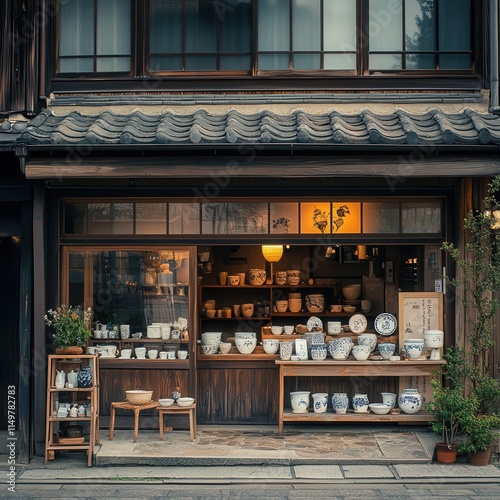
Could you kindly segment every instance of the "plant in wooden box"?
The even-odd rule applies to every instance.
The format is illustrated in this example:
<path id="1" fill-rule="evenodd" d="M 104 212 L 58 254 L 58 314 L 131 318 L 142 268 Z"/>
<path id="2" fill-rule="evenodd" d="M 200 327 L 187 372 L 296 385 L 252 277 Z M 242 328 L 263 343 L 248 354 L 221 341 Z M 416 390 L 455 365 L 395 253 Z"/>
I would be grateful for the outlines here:
<path id="1" fill-rule="evenodd" d="M 83 354 L 83 347 L 86 343 L 87 339 L 91 336 L 90 326 L 93 314 L 91 307 L 82 312 L 80 308 L 73 308 L 72 306 L 60 305 L 55 310 L 50 309 L 44 317 L 45 323 L 49 326 L 53 327 L 55 331 L 53 335 L 53 344 L 56 348 L 56 354 Z"/>

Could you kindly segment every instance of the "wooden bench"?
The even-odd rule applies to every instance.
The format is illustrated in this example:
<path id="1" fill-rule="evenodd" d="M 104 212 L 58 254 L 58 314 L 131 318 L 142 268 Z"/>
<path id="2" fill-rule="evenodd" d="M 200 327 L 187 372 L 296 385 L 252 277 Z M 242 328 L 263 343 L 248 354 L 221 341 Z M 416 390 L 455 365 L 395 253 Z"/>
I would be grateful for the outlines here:
<path id="1" fill-rule="evenodd" d="M 138 433 L 139 417 L 141 411 L 158 407 L 159 403 L 156 401 L 151 401 L 143 405 L 135 405 L 128 402 L 111 402 L 111 413 L 109 433 L 109 440 L 113 439 L 114 426 L 115 420 L 115 413 L 117 408 L 119 409 L 130 410 L 134 411 L 134 437 L 133 441 L 137 442 L 138 437 Z"/>

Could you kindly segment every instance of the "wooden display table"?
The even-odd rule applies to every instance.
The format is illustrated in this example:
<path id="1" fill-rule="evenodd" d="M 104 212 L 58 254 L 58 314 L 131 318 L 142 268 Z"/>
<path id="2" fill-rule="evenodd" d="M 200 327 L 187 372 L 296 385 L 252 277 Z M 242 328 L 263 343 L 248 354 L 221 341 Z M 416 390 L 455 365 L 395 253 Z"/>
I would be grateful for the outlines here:
<path id="1" fill-rule="evenodd" d="M 155 408 L 159 406 L 159 403 L 156 401 L 150 401 L 149 403 L 142 405 L 135 405 L 128 402 L 111 402 L 111 413 L 109 433 L 109 440 L 113 439 L 114 426 L 115 420 L 115 413 L 117 408 L 127 410 L 134 410 L 134 437 L 133 441 L 137 443 L 138 435 L 138 431 L 139 417 L 140 411 Z"/>
<path id="2" fill-rule="evenodd" d="M 190 440 L 193 441 L 196 439 L 196 403 L 186 407 L 179 406 L 175 403 L 171 406 L 166 407 L 164 406 L 158 406 L 159 418 L 159 426 L 160 440 L 163 440 L 164 428 L 164 414 L 189 414 Z"/>
<path id="3" fill-rule="evenodd" d="M 434 417 L 429 413 L 421 411 L 412 415 L 401 413 L 396 414 L 378 415 L 371 413 L 362 414 L 356 413 L 336 414 L 331 412 L 321 413 L 310 412 L 306 413 L 294 413 L 290 410 L 285 410 L 284 378 L 293 376 L 314 377 L 323 377 L 380 376 L 399 377 L 401 382 L 406 377 L 425 377 L 432 376 L 437 369 L 446 362 L 442 360 L 435 361 L 425 360 L 390 361 L 364 361 L 348 360 L 344 361 L 329 359 L 322 361 L 286 361 L 276 360 L 275 362 L 279 367 L 279 435 L 283 435 L 283 425 L 284 421 L 307 422 L 320 421 L 333 423 L 342 421 L 363 422 L 387 422 L 422 423 L 432 421 Z"/>

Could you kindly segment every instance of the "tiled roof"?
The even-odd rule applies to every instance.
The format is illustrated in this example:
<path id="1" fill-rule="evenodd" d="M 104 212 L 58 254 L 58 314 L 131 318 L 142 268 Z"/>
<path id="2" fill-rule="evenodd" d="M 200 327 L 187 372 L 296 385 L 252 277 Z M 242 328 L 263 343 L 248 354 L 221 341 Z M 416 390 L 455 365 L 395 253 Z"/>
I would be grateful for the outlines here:
<path id="1" fill-rule="evenodd" d="M 95 114 L 83 114 L 76 110 L 62 116 L 55 115 L 49 110 L 45 110 L 28 122 L 18 122 L 12 126 L 8 121 L 0 125 L 0 144 L 54 145 L 59 146 L 84 144 L 121 145 L 172 145 L 257 143 L 270 144 L 306 144 L 401 145 L 431 144 L 436 145 L 484 145 L 500 143 L 500 116 L 492 114 L 482 114 L 467 108 L 462 113 L 448 114 L 436 108 L 423 114 L 412 114 L 402 110 L 387 114 L 377 114 L 369 110 L 354 114 L 342 114 L 336 111 L 323 114 L 312 114 L 299 110 L 286 114 L 277 114 L 267 110 L 248 115 L 235 110 L 222 114 L 211 114 L 202 109 L 190 114 L 181 114 L 168 111 L 160 114 L 147 114 L 138 109 L 126 114 L 118 114 L 108 110 Z"/>

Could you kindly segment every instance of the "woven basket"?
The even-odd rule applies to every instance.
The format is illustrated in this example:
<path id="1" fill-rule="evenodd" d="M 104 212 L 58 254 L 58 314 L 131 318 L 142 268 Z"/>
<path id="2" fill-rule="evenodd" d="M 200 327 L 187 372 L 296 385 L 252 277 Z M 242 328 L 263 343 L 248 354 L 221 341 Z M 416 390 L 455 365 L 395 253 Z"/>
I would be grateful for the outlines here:
<path id="1" fill-rule="evenodd" d="M 83 347 L 77 346 L 71 346 L 67 348 L 56 348 L 56 354 L 61 355 L 76 355 L 83 354 Z"/>

